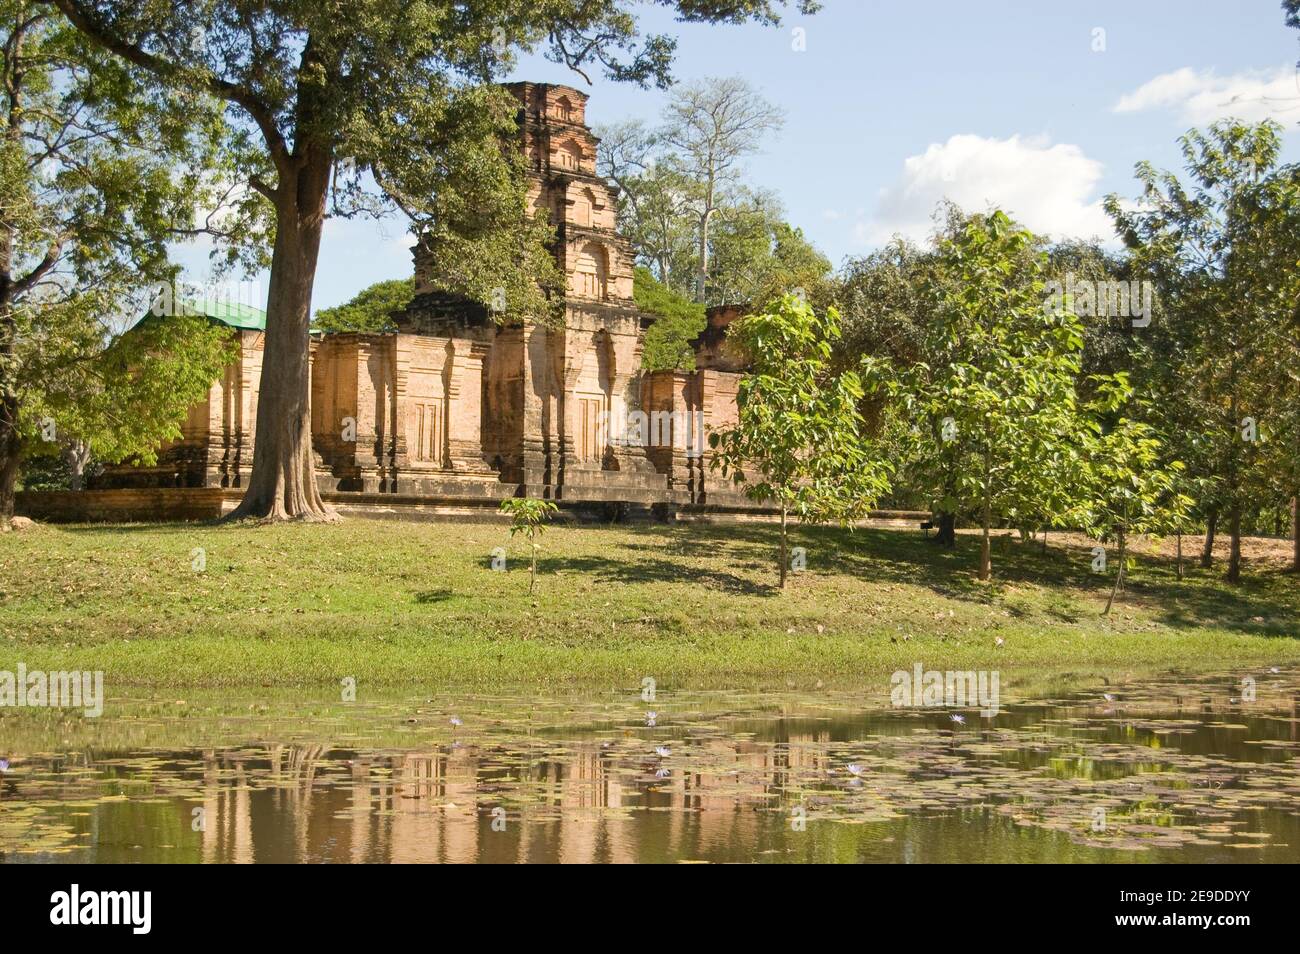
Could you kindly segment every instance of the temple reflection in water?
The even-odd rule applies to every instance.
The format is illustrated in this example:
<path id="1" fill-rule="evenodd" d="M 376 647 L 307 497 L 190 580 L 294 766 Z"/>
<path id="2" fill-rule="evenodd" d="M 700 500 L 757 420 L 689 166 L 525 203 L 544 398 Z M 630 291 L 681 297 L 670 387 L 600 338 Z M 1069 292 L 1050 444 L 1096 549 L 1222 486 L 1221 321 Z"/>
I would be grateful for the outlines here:
<path id="1" fill-rule="evenodd" d="M 70 722 L 6 719 L 7 767 L 0 774 L 0 862 L 501 862 L 854 861 L 981 862 L 1300 861 L 1300 674 L 1263 674 L 1250 705 L 1236 696 L 1237 675 L 1154 678 L 1006 706 L 991 720 L 972 710 L 960 725 L 944 709 L 864 707 L 822 694 L 795 697 L 710 695 L 646 704 L 606 698 L 462 699 L 456 718 L 442 705 L 395 700 L 362 708 L 318 707 L 249 717 L 236 705 L 221 718 L 179 723 L 146 701 L 135 717 L 85 722 L 79 738 Z M 1097 805 L 1106 806 L 1105 830 L 1093 827 Z"/>
<path id="2" fill-rule="evenodd" d="M 203 862 L 233 861 L 486 862 L 542 861 L 626 863 L 646 859 L 646 852 L 662 852 L 662 860 L 758 841 L 764 831 L 786 820 L 780 797 L 792 765 L 811 774 L 826 773 L 825 751 L 800 743 L 825 743 L 825 733 L 774 744 L 709 742 L 692 748 L 692 762 L 706 761 L 710 772 L 674 770 L 672 756 L 649 755 L 630 762 L 596 741 L 564 745 L 566 751 L 530 765 L 508 765 L 500 753 L 467 744 L 436 752 L 365 755 L 291 746 L 202 753 Z"/>

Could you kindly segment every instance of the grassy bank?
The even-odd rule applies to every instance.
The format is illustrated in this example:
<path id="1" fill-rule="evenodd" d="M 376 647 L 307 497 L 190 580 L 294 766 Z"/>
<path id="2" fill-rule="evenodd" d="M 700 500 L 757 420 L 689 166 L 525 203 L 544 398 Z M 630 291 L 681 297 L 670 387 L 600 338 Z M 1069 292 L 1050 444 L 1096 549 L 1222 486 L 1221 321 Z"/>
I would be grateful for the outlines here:
<path id="1" fill-rule="evenodd" d="M 1191 569 L 1177 582 L 1171 558 L 1142 545 L 1130 583 L 1110 618 L 1100 616 L 1110 579 L 1091 574 L 1087 540 L 1056 537 L 1045 554 L 1036 543 L 998 540 L 993 585 L 973 581 L 976 540 L 964 537 L 955 551 L 938 549 L 911 530 L 798 529 L 792 542 L 807 549 L 807 571 L 794 575 L 785 593 L 775 589 L 775 529 L 767 526 L 552 527 L 544 538 L 537 593 L 529 598 L 526 550 L 501 525 L 408 523 L 350 520 L 338 526 L 47 526 L 0 536 L 0 668 L 101 669 L 113 686 L 328 686 L 349 675 L 369 685 L 631 684 L 650 674 L 663 685 L 740 687 L 845 683 L 920 661 L 928 667 L 1218 666 L 1300 661 L 1300 584 L 1261 543 L 1242 587 L 1227 587 L 1216 570 Z M 507 547 L 509 572 L 491 571 L 491 550 Z"/>

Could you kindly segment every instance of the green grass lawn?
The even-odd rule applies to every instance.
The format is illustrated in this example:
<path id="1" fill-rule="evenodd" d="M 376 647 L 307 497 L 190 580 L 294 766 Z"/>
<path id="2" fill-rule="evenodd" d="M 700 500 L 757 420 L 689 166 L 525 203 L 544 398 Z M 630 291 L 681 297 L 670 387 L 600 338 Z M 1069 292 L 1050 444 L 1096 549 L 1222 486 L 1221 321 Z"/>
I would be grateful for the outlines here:
<path id="1" fill-rule="evenodd" d="M 963 536 L 956 551 L 941 550 L 908 530 L 795 529 L 792 543 L 807 548 L 807 570 L 793 576 L 785 592 L 775 589 L 776 529 L 766 525 L 666 526 L 554 526 L 545 533 L 536 595 L 529 598 L 526 545 L 498 524 L 425 524 L 352 519 L 339 525 L 233 526 L 178 525 L 45 527 L 0 536 L 0 669 L 103 669 L 111 686 L 327 686 L 349 675 L 365 685 L 636 685 L 648 674 L 664 685 L 745 687 L 850 683 L 920 662 L 929 668 L 1210 667 L 1300 660 L 1300 581 L 1271 565 L 1251 565 L 1242 587 L 1223 585 L 1218 568 L 1175 581 L 1172 562 L 1142 554 L 1111 617 L 1100 616 L 1111 580 L 1091 574 L 1085 540 L 1064 549 L 1001 539 L 995 544 L 993 584 L 973 581 L 977 540 Z M 490 569 L 493 547 L 508 547 L 509 572 Z M 195 548 L 205 550 L 206 569 L 193 569 Z"/>

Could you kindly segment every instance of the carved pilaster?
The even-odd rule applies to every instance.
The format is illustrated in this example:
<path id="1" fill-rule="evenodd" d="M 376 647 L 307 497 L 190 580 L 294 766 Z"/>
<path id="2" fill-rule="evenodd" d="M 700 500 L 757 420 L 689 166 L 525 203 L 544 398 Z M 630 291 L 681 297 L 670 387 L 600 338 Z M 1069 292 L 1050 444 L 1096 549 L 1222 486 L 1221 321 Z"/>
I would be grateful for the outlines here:
<path id="1" fill-rule="evenodd" d="M 389 450 L 388 469 L 389 484 L 395 491 L 401 476 L 409 470 L 407 423 L 409 419 L 409 372 L 412 350 L 412 336 L 405 334 L 391 335 L 392 387 L 391 391 L 392 439 Z"/>
<path id="2" fill-rule="evenodd" d="M 482 418 L 483 368 L 488 349 L 487 343 L 477 338 L 450 338 L 445 371 L 448 445 L 448 467 L 456 472 L 481 474 L 486 472 L 482 439 Z"/>

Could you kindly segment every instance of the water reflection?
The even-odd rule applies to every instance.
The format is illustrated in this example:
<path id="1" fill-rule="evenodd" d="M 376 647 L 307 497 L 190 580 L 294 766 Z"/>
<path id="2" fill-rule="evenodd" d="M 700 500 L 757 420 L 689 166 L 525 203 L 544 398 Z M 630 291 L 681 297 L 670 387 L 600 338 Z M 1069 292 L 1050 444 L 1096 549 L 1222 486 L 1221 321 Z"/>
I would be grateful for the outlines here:
<path id="1" fill-rule="evenodd" d="M 177 719 L 156 699 L 116 708 L 100 722 L 3 719 L 9 769 L 0 779 L 0 856 L 4 861 L 347 862 L 1000 861 L 1300 861 L 1300 683 L 1294 673 L 1264 673 L 1251 703 L 1233 697 L 1241 674 L 1167 677 L 1062 689 L 1010 702 L 997 717 L 955 725 L 942 710 L 895 710 L 864 704 L 858 693 L 661 695 L 651 707 L 630 694 L 558 699 L 459 698 L 452 725 L 451 699 L 391 700 L 367 706 L 295 708 L 284 700 L 250 716 L 228 701 Z"/>

